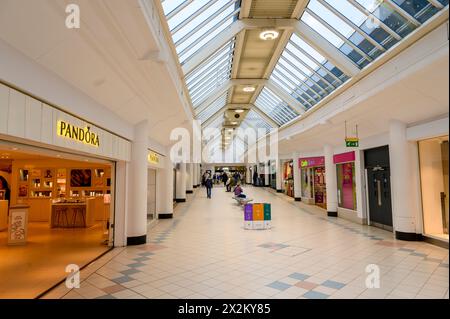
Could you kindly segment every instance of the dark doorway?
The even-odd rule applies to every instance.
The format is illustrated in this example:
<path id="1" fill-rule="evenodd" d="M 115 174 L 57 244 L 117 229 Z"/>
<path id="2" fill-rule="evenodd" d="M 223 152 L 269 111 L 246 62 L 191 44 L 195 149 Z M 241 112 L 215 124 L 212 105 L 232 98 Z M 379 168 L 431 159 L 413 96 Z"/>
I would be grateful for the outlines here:
<path id="1" fill-rule="evenodd" d="M 369 220 L 371 225 L 392 231 L 393 227 L 391 192 L 390 170 L 389 163 L 389 150 L 388 146 L 383 147 L 367 150 L 365 152 L 365 159 L 368 181 Z"/>

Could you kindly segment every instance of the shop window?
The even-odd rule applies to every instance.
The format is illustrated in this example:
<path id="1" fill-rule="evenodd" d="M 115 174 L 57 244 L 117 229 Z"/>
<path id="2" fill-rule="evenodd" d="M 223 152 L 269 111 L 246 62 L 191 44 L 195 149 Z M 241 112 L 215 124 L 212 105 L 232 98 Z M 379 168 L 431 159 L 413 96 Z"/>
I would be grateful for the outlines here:
<path id="1" fill-rule="evenodd" d="M 337 174 L 338 196 L 338 206 L 345 209 L 356 210 L 356 196 L 355 173 L 355 163 L 344 163 L 342 164 L 337 164 Z"/>
<path id="2" fill-rule="evenodd" d="M 424 230 L 424 234 L 441 239 L 448 240 L 449 214 L 449 203 L 448 199 L 449 179 L 449 170 L 448 166 L 449 146 L 448 136 L 444 137 L 420 141 L 419 144 L 420 168 Z"/>

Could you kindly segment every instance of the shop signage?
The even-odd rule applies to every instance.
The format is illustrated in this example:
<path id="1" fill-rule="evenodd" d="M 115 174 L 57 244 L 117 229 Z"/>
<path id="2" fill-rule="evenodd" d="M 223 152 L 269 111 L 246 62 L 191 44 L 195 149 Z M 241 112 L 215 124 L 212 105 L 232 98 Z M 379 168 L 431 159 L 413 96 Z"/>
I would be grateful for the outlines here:
<path id="1" fill-rule="evenodd" d="M 354 151 L 353 151 L 351 152 L 350 152 L 339 154 L 334 155 L 333 160 L 335 165 L 336 164 L 350 162 L 354 162 L 356 157 Z"/>
<path id="2" fill-rule="evenodd" d="M 159 156 L 158 154 L 153 152 L 149 152 L 148 155 L 148 162 L 152 164 L 158 165 L 159 163 Z"/>
<path id="3" fill-rule="evenodd" d="M 324 166 L 325 164 L 325 158 L 323 157 L 311 157 L 309 158 L 305 158 L 299 159 L 299 164 L 300 168 L 304 168 L 320 166 Z"/>
<path id="4" fill-rule="evenodd" d="M 66 122 L 61 120 L 57 124 L 57 135 L 66 138 L 88 145 L 96 147 L 100 147 L 99 135 L 94 132 L 92 132 L 89 126 L 82 128 Z"/>

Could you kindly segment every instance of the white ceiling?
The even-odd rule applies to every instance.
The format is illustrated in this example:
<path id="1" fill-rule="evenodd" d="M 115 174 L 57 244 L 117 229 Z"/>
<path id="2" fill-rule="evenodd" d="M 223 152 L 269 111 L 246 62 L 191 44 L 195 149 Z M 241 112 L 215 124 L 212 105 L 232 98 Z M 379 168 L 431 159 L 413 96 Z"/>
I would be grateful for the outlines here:
<path id="1" fill-rule="evenodd" d="M 148 58 L 157 47 L 137 0 L 58 0 L 0 0 L 0 38 L 32 59 L 56 74 L 130 123 L 135 124 L 145 119 L 149 119 L 150 127 L 149 137 L 164 145 L 169 145 L 170 129 L 186 124 L 189 119 L 182 105 L 165 64 L 158 63 Z M 68 3 L 77 3 L 81 10 L 81 29 L 66 29 L 65 24 L 66 15 L 65 8 Z"/>

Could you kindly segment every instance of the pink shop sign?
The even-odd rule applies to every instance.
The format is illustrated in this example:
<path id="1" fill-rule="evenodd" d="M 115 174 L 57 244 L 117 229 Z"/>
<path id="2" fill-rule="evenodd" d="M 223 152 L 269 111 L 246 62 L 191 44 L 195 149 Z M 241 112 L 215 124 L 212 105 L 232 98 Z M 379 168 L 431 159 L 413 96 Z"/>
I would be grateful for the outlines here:
<path id="1" fill-rule="evenodd" d="M 299 159 L 299 167 L 302 168 L 314 167 L 323 166 L 325 165 L 325 159 L 322 155 L 322 157 L 317 157 L 303 158 Z"/>
<path id="2" fill-rule="evenodd" d="M 339 154 L 334 155 L 333 160 L 334 160 L 334 164 L 345 163 L 350 162 L 354 162 L 356 157 L 354 151 L 350 152 Z"/>

